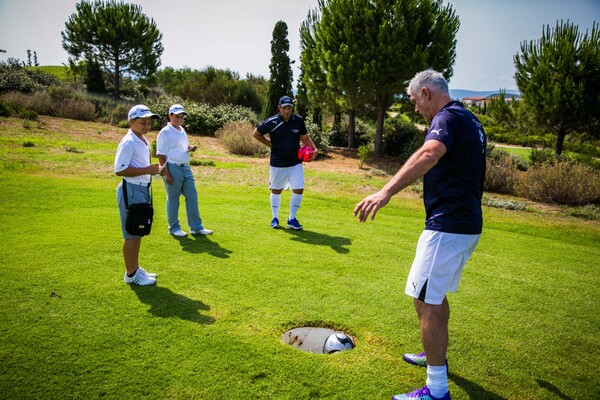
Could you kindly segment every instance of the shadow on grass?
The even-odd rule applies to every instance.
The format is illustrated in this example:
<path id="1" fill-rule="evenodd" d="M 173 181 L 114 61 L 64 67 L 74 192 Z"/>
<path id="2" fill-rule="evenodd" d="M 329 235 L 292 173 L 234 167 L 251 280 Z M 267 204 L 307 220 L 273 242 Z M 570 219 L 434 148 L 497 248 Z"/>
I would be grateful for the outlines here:
<path id="1" fill-rule="evenodd" d="M 178 318 L 201 324 L 211 325 L 216 321 L 213 317 L 202 315 L 200 311 L 206 311 L 211 310 L 209 306 L 200 301 L 191 299 L 179 294 L 174 293 L 170 289 L 159 286 L 144 286 L 130 285 L 131 289 L 135 292 L 141 302 L 150 305 L 149 313 L 162 318 Z"/>
<path id="2" fill-rule="evenodd" d="M 544 380 L 538 379 L 536 379 L 536 381 L 540 387 L 545 389 L 551 393 L 555 394 L 555 395 L 561 399 L 566 400 L 572 400 L 572 398 L 566 395 L 557 387 L 551 383 Z"/>
<path id="3" fill-rule="evenodd" d="M 284 229 L 289 234 L 295 236 L 292 240 L 308 244 L 324 246 L 328 246 L 338 253 L 343 254 L 348 254 L 350 250 L 343 246 L 348 246 L 351 244 L 351 240 L 347 238 L 318 233 L 305 230 Z"/>
<path id="4" fill-rule="evenodd" d="M 471 399 L 502 400 L 506 400 L 506 398 L 500 396 L 485 389 L 479 385 L 450 372 L 448 374 L 448 378 L 454 382 L 458 386 L 464 390 L 468 395 L 470 400 Z"/>
<path id="5" fill-rule="evenodd" d="M 207 253 L 218 258 L 229 258 L 233 251 L 227 249 L 222 247 L 217 243 L 211 240 L 206 236 L 195 236 L 191 237 L 172 237 L 179 242 L 182 249 L 184 251 L 196 254 L 201 253 Z"/>

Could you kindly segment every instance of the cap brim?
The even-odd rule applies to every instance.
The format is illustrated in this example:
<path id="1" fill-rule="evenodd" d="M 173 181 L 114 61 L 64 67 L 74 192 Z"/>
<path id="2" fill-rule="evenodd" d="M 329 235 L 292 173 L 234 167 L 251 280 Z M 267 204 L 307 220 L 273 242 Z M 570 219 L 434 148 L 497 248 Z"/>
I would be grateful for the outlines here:
<path id="1" fill-rule="evenodd" d="M 285 104 L 281 104 L 279 105 L 283 107 L 286 106 L 294 106 L 294 104 L 290 103 L 283 103 Z"/>
<path id="2" fill-rule="evenodd" d="M 147 118 L 152 117 L 150 118 L 156 119 L 160 118 L 160 116 L 156 114 L 152 113 L 147 113 L 137 117 L 135 118 Z"/>

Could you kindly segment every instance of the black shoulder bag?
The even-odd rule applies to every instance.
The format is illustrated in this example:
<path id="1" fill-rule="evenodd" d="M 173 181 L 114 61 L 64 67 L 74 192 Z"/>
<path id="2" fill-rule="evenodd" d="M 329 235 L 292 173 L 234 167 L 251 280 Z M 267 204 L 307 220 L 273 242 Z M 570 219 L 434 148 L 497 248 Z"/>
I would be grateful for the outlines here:
<path id="1" fill-rule="evenodd" d="M 123 193 L 127 210 L 127 215 L 125 227 L 126 230 L 129 234 L 137 236 L 144 236 L 150 234 L 153 220 L 153 215 L 154 213 L 152 201 L 151 182 L 150 183 L 150 203 L 141 203 L 129 204 L 128 201 L 126 180 L 123 178 Z"/>

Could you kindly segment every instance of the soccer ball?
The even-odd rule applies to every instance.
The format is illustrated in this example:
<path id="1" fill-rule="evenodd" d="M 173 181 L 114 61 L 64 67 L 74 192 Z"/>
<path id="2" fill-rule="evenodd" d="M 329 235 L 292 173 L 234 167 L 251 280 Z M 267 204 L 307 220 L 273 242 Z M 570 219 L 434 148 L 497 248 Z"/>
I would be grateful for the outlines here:
<path id="1" fill-rule="evenodd" d="M 298 158 L 303 162 L 307 162 L 312 157 L 313 153 L 313 151 L 311 147 L 306 145 L 301 147 L 300 147 L 298 151 Z"/>
<path id="2" fill-rule="evenodd" d="M 347 335 L 340 332 L 336 332 L 327 337 L 323 347 L 323 353 L 326 354 L 334 353 L 340 351 L 354 349 L 354 343 L 351 338 Z"/>

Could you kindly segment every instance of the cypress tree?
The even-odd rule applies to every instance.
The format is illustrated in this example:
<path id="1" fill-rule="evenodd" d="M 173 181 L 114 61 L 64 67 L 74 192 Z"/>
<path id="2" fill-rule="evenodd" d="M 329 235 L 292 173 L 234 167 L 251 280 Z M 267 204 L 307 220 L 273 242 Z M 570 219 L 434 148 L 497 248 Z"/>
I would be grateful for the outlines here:
<path id="1" fill-rule="evenodd" d="M 287 24 L 283 21 L 278 21 L 275 25 L 273 32 L 271 44 L 271 49 L 270 76 L 268 89 L 267 102 L 265 109 L 265 118 L 276 113 L 279 100 L 284 95 L 292 96 L 292 84 L 293 76 L 290 59 L 288 55 L 289 48 L 288 31 Z"/>

